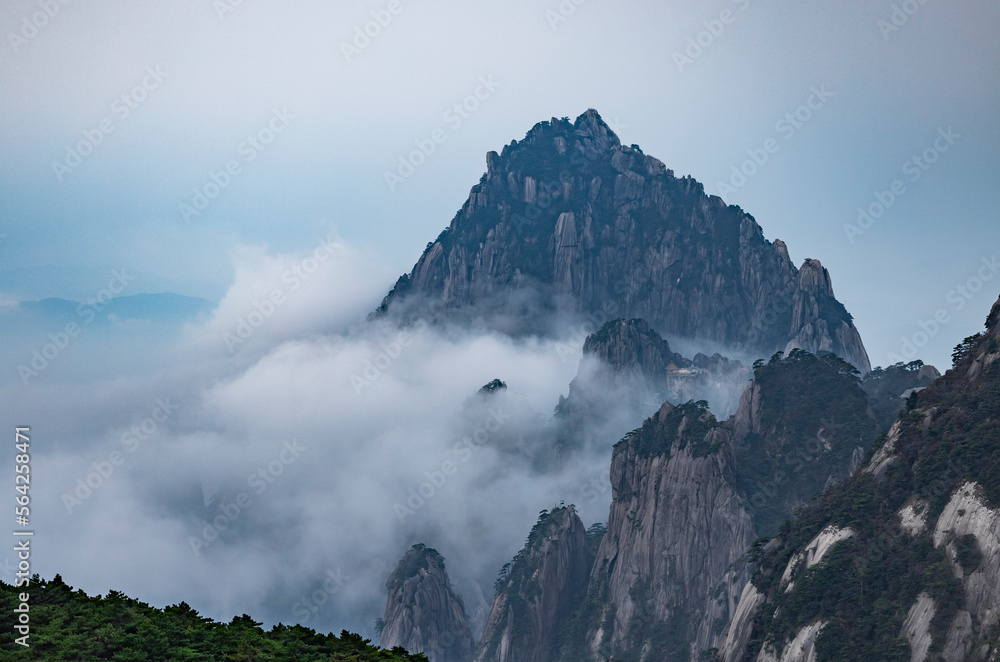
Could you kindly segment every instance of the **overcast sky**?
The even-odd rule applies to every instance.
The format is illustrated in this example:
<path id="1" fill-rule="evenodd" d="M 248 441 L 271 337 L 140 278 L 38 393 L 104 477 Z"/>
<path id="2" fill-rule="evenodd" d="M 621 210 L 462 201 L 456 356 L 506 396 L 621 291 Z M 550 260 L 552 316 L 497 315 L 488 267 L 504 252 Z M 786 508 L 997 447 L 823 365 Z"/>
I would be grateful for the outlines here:
<path id="1" fill-rule="evenodd" d="M 95 331 L 26 388 L 13 369 L 21 354 L 2 360 L 0 415 L 31 421 L 51 442 L 39 461 L 51 488 L 40 493 L 40 516 L 54 537 L 39 557 L 45 575 L 60 572 L 93 592 L 120 587 L 160 605 L 185 599 L 220 618 L 249 609 L 288 621 L 287 580 L 306 593 L 338 564 L 371 582 L 355 582 L 339 609 L 378 610 L 371 583 L 385 574 L 364 566 L 346 536 L 368 535 L 391 566 L 415 534 L 435 531 L 459 581 L 480 580 L 517 549 L 539 509 L 576 493 L 606 471 L 606 457 L 557 478 L 525 483 L 502 522 L 475 508 L 504 499 L 507 477 L 472 498 L 463 491 L 505 465 L 491 456 L 459 477 L 460 507 L 440 498 L 401 530 L 390 506 L 437 466 L 464 424 L 448 423 L 476 387 L 499 375 L 546 417 L 576 369 L 546 345 L 519 346 L 501 338 L 423 338 L 389 377 L 361 395 L 351 381 L 381 349 L 376 339 L 340 335 L 372 308 L 454 216 L 485 169 L 485 154 L 523 136 L 537 122 L 597 109 L 620 137 L 755 216 L 768 239 L 783 239 L 796 265 L 815 257 L 830 269 L 837 296 L 854 316 L 874 366 L 917 357 L 947 369 L 953 345 L 978 330 L 1000 290 L 1000 226 L 995 195 L 1000 188 L 1000 4 L 992 0 L 763 3 L 759 2 L 657 3 L 635 1 L 357 2 L 230 0 L 137 1 L 5 0 L 0 15 L 0 303 L 49 297 L 86 300 L 124 269 L 127 294 L 167 291 L 207 298 L 221 305 L 205 324 L 159 346 L 101 345 Z M 216 506 L 237 494 L 246 472 L 276 457 L 286 434 L 304 439 L 313 459 L 288 468 L 298 478 L 277 484 L 239 532 L 199 557 L 187 540 Z M 237 351 L 227 351 L 220 340 L 263 289 L 331 236 L 337 246 L 309 288 Z M 146 455 L 137 452 L 111 485 L 72 513 L 59 498 L 118 446 L 124 430 L 150 416 L 157 399 L 171 395 L 185 406 L 157 429 Z M 385 176 L 437 131 L 439 140 L 422 164 L 391 186 Z M 302 575 L 263 575 L 287 558 L 282 535 L 296 536 Z M 484 560 L 459 542 L 471 523 L 494 528 L 475 536 L 498 558 Z M 589 522 L 599 520 L 609 496 L 603 491 L 583 507 Z M 306 509 L 296 521 L 274 524 L 288 505 Z M 359 494 L 369 494 L 373 512 L 350 508 Z M 211 508 L 201 501 L 207 483 L 220 491 Z M 337 610 L 308 624 L 337 626 Z M 307 400 L 274 398 L 277 386 Z M 149 573 L 154 555 L 163 572 Z"/>
<path id="2" fill-rule="evenodd" d="M 692 174 L 711 192 L 770 137 L 780 148 L 742 186 L 722 196 L 757 217 L 767 237 L 784 239 L 796 264 L 812 256 L 831 269 L 837 294 L 854 316 L 876 365 L 940 309 L 948 311 L 949 323 L 923 350 L 924 358 L 944 365 L 951 345 L 978 327 L 1000 287 L 997 277 L 960 309 L 948 292 L 969 280 L 998 247 L 996 192 L 1000 181 L 1000 45 L 995 38 L 1000 6 L 987 0 L 909 3 L 893 16 L 893 2 L 802 2 L 778 6 L 754 1 L 697 3 L 599 2 L 406 2 L 337 3 L 187 0 L 183 2 L 66 2 L 48 19 L 35 1 L 9 0 L 0 9 L 6 44 L 0 50 L 0 220 L 3 294 L 16 298 L 85 297 L 113 267 L 129 266 L 140 275 L 135 291 L 172 291 L 219 300 L 233 279 L 229 251 L 238 244 L 266 245 L 272 251 L 300 249 L 331 225 L 347 242 L 369 248 L 394 274 L 409 270 L 422 249 L 449 221 L 485 168 L 485 153 L 522 136 L 535 122 L 597 109 L 627 143 L 661 159 L 679 175 Z M 438 127 L 448 137 L 413 175 L 390 191 L 384 175 Z M 241 169 L 203 211 L 185 220 L 178 208 L 232 159 Z M 898 179 L 906 190 L 863 233 L 849 237 L 844 228 Z M 958 136 L 914 182 L 904 164 L 934 145 L 940 128 Z M 445 120 L 445 112 L 474 92 L 481 76 L 497 84 L 469 117 Z M 70 171 L 54 166 L 93 129 L 113 129 Z M 276 108 L 292 116 L 262 151 L 245 141 L 267 127 Z M 798 128 L 777 122 L 809 101 L 813 87 L 828 93 Z"/>

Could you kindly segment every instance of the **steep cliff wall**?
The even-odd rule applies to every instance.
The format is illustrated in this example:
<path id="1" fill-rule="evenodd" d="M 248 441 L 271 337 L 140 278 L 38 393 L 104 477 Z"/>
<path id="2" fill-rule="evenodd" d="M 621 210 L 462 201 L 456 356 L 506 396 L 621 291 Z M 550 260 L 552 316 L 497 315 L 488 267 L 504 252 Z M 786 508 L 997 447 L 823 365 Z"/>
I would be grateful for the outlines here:
<path id="1" fill-rule="evenodd" d="M 593 558 L 584 526 L 573 507 L 569 506 L 543 513 L 530 535 L 525 547 L 505 569 L 497 583 L 497 593 L 492 604 L 481 641 L 474 658 L 475 662 L 546 662 L 552 658 L 561 631 L 573 616 L 585 591 Z"/>
<path id="2" fill-rule="evenodd" d="M 434 550 L 418 543 L 408 551 L 387 581 L 388 597 L 379 644 L 383 648 L 401 646 L 411 653 L 424 652 L 431 662 L 469 662 L 474 644 L 462 600 L 453 592 L 442 557 Z"/>
<path id="3" fill-rule="evenodd" d="M 718 640 L 748 577 L 742 558 L 756 537 L 751 517 L 734 488 L 730 434 L 709 412 L 692 403 L 678 408 L 665 403 L 659 413 L 616 445 L 611 470 L 613 500 L 607 530 L 595 560 L 588 599 L 596 604 L 585 639 L 597 659 L 692 660 Z"/>

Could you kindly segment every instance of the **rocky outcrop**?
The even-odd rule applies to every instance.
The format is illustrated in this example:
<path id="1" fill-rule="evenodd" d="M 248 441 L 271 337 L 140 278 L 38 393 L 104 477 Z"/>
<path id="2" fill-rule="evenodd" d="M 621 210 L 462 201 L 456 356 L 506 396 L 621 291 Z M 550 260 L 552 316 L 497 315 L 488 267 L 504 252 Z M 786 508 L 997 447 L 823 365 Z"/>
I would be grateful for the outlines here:
<path id="1" fill-rule="evenodd" d="M 964 660 L 971 652 L 977 633 L 987 632 L 1000 621 L 1000 509 L 988 507 L 977 483 L 968 482 L 955 491 L 936 523 L 933 538 L 935 546 L 945 546 L 947 558 L 952 565 L 956 579 L 961 581 L 965 601 L 954 618 L 946 636 L 942 658 L 948 662 Z"/>
<path id="2" fill-rule="evenodd" d="M 835 479 L 845 479 L 878 433 L 855 369 L 833 355 L 818 357 L 795 349 L 789 356 L 756 366 L 754 380 L 745 388 L 737 414 L 720 424 L 702 403 L 663 404 L 658 413 L 615 445 L 611 468 L 612 502 L 607 528 L 592 571 L 588 594 L 576 618 L 576 631 L 585 645 L 557 659 L 566 660 L 621 658 L 695 660 L 715 649 L 727 659 L 739 659 L 751 639 L 757 607 L 764 601 L 764 592 L 745 588 L 753 569 L 746 556 L 762 524 L 772 530 Z M 618 384 L 647 386 L 645 365 L 663 361 L 662 354 L 646 349 L 651 341 L 629 340 L 640 325 L 622 321 L 611 323 L 588 340 L 589 348 L 599 348 L 609 385 L 615 373 L 632 376 Z M 836 546 L 855 535 L 850 527 L 830 526 L 815 532 L 799 551 L 785 559 L 782 589 L 794 590 L 794 577 L 822 563 Z M 789 649 L 808 658 L 819 628 Z M 701 356 L 700 363 L 710 365 L 714 360 Z M 626 365 L 632 372 L 612 370 Z M 580 393 L 572 388 L 570 401 Z"/>
<path id="3" fill-rule="evenodd" d="M 571 383 L 567 397 L 560 396 L 556 410 L 558 429 L 556 445 L 563 450 L 583 447 L 609 449 L 613 442 L 641 423 L 650 411 L 662 403 L 667 384 L 666 366 L 673 364 L 682 365 L 684 358 L 671 351 L 668 343 L 643 320 L 619 320 L 609 321 L 585 339 L 577 375 Z"/>
<path id="4" fill-rule="evenodd" d="M 1000 414 L 1000 300 L 987 318 L 986 331 L 966 339 L 956 348 L 954 368 L 912 396 L 864 468 L 805 507 L 781 528 L 780 535 L 755 552 L 756 574 L 744 595 L 756 614 L 748 619 L 745 609 L 737 609 L 718 659 L 733 662 L 747 659 L 788 661 L 808 658 L 820 650 L 831 659 L 901 659 L 955 662 L 998 659 L 1000 638 L 1000 446 L 996 421 Z M 766 406 L 762 406 L 759 426 L 748 411 L 735 422 L 742 431 L 766 426 Z M 749 406 L 759 399 L 753 391 L 745 397 Z M 917 377 L 920 366 L 903 366 Z"/>
<path id="5" fill-rule="evenodd" d="M 867 355 L 859 335 L 852 325 L 843 320 L 846 312 L 834 297 L 832 283 L 828 270 L 818 260 L 806 259 L 798 273 L 798 287 L 793 296 L 791 329 L 796 332 L 783 349 L 786 354 L 799 347 L 813 353 L 824 351 L 832 352 L 851 362 L 863 372 L 870 370 L 867 360 Z M 831 319 L 836 320 L 840 318 L 840 323 L 831 323 Z"/>
<path id="6" fill-rule="evenodd" d="M 557 419 L 561 426 L 558 444 L 568 446 L 608 444 L 608 439 L 619 439 L 628 431 L 641 424 L 649 412 L 667 400 L 677 405 L 692 400 L 706 400 L 714 412 L 733 410 L 749 375 L 749 369 L 718 354 L 711 357 L 699 353 L 692 361 L 671 350 L 669 343 L 643 319 L 618 319 L 608 322 L 586 338 L 577 376 L 571 383 L 568 396 L 560 399 L 556 409 Z"/>
<path id="7" fill-rule="evenodd" d="M 926 530 L 927 524 L 926 518 L 929 504 L 926 500 L 918 497 L 912 497 L 906 505 L 899 511 L 900 525 L 901 529 L 914 536 L 921 534 Z"/>
<path id="8" fill-rule="evenodd" d="M 753 619 L 758 608 L 765 600 L 765 596 L 749 581 L 745 586 L 733 615 L 727 627 L 724 643 L 719 649 L 717 658 L 727 662 L 740 660 L 748 645 L 753 632 Z"/>
<path id="9" fill-rule="evenodd" d="M 607 530 L 595 560 L 589 596 L 599 604 L 586 635 L 592 654 L 599 658 L 631 656 L 641 660 L 695 659 L 704 651 L 722 641 L 721 628 L 734 613 L 749 572 L 741 559 L 756 536 L 750 516 L 734 488 L 730 434 L 707 411 L 692 403 L 676 408 L 666 402 L 658 413 L 616 445 L 611 468 L 613 499 Z"/>
<path id="10" fill-rule="evenodd" d="M 462 599 L 454 593 L 441 556 L 434 550 L 420 544 L 413 546 L 404 556 L 386 583 L 388 597 L 379 644 L 383 648 L 401 646 L 411 653 L 423 652 L 431 662 L 469 662 L 474 645 Z"/>
<path id="11" fill-rule="evenodd" d="M 932 598 L 925 592 L 921 592 L 918 596 L 916 601 L 909 610 L 902 626 L 901 635 L 905 637 L 911 648 L 911 662 L 925 662 L 932 642 L 930 632 L 930 625 L 936 612 L 936 607 Z"/>
<path id="12" fill-rule="evenodd" d="M 816 662 L 817 654 L 815 643 L 818 635 L 826 623 L 821 620 L 802 627 L 793 639 L 785 646 L 779 656 L 766 647 L 757 658 L 757 662 Z"/>
<path id="13" fill-rule="evenodd" d="M 638 319 L 627 320 L 618 319 L 607 323 L 595 333 L 587 337 L 583 347 L 583 355 L 608 368 L 608 377 L 603 386 L 628 395 L 643 396 L 665 390 L 667 382 L 666 367 L 672 363 L 678 366 L 684 365 L 685 360 L 681 355 L 671 351 L 669 344 L 644 320 Z"/>
<path id="14" fill-rule="evenodd" d="M 867 398 L 858 378 L 845 363 L 834 356 L 816 356 L 795 348 L 786 358 L 774 357 L 770 362 L 756 365 L 754 377 L 741 396 L 739 408 L 731 421 L 736 459 L 737 482 L 744 491 L 758 530 L 763 535 L 771 535 L 798 507 L 807 503 L 830 484 L 847 478 L 859 464 L 878 435 L 878 427 L 869 409 Z"/>
<path id="15" fill-rule="evenodd" d="M 642 318 L 667 337 L 711 342 L 754 357 L 799 347 L 813 352 L 833 351 L 865 372 L 871 365 L 851 317 L 835 298 L 829 273 L 817 260 L 808 260 L 796 270 L 782 241 L 769 242 L 752 216 L 706 193 L 702 185 L 689 177 L 677 178 L 664 164 L 634 146 L 625 146 L 592 109 L 571 122 L 567 119 L 538 123 L 523 139 L 487 156 L 487 170 L 447 229 L 427 248 L 410 273 L 401 277 L 378 309 L 380 313 L 480 321 L 491 328 L 514 334 L 554 332 L 567 314 L 600 325 L 613 318 Z"/>
<path id="16" fill-rule="evenodd" d="M 510 564 L 505 566 L 497 583 L 497 592 L 489 612 L 481 642 L 473 659 L 477 662 L 545 662 L 551 659 L 561 630 L 574 615 L 585 592 L 593 556 L 588 547 L 587 531 L 571 505 L 544 512 L 528 537 L 526 545 Z"/>
<path id="17" fill-rule="evenodd" d="M 787 565 L 781 579 L 781 587 L 786 591 L 791 591 L 794 587 L 792 580 L 793 573 L 806 570 L 821 562 L 829 550 L 836 544 L 853 536 L 854 532 L 849 528 L 844 529 L 831 525 L 826 528 L 805 546 L 803 551 L 794 555 Z"/>

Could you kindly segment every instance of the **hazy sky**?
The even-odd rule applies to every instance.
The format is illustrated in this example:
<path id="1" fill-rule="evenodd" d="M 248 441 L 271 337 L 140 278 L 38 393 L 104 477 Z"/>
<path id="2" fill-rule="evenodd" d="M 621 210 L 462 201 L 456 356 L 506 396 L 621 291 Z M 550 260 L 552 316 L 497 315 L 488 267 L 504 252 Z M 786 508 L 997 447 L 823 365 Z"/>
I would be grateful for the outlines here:
<path id="1" fill-rule="evenodd" d="M 87 332 L 27 386 L 14 369 L 42 339 L 5 334 L 0 379 L 0 420 L 30 422 L 45 445 L 38 455 L 38 569 L 96 592 L 121 588 L 157 605 L 184 600 L 219 618 L 246 611 L 273 620 L 294 620 L 296 599 L 313 596 L 332 571 L 353 577 L 305 619 L 313 627 L 370 626 L 386 571 L 416 538 L 440 548 L 470 610 L 500 564 L 519 548 L 539 509 L 575 499 L 589 525 L 607 513 L 607 457 L 590 458 L 556 476 L 539 477 L 486 449 L 431 502 L 402 524 L 393 508 L 454 452 L 451 444 L 478 424 L 461 413 L 471 392 L 498 376 L 528 405 L 521 422 L 548 415 L 576 371 L 579 343 L 569 358 L 547 342 L 520 344 L 503 338 L 421 335 L 370 388 L 354 381 L 394 338 L 391 328 L 361 337 L 348 333 L 449 222 L 485 169 L 485 154 L 523 136 L 536 122 L 597 109 L 620 137 L 755 216 L 769 239 L 782 238 L 796 264 L 817 257 L 830 269 L 837 296 L 853 315 L 875 366 L 914 356 L 947 369 L 953 345 L 979 329 L 1000 288 L 1000 232 L 995 198 L 1000 186 L 1000 5 L 993 0 L 764 3 L 760 2 L 658 3 L 632 1 L 358 2 L 4 0 L 0 10 L 0 303 L 57 296 L 84 301 L 124 272 L 122 294 L 170 291 L 220 303 L 214 314 L 178 337 L 148 340 L 127 326 Z M 286 272 L 300 266 L 330 236 L 329 250 L 315 276 L 258 331 L 230 352 L 223 339 Z M 243 490 L 256 500 L 234 529 L 197 555 L 189 539 Z M 106 484 L 73 509 L 62 499 L 116 450 L 126 458 Z M 385 176 L 437 131 L 438 141 L 423 163 L 391 187 Z M 277 460 L 286 474 L 259 494 L 245 476 Z M 142 445 L 123 435 L 147 421 L 153 428 Z M 179 406 L 161 422 L 151 420 L 164 397 Z M 292 458 L 282 444 L 295 437 L 307 449 Z"/>
<path id="2" fill-rule="evenodd" d="M 995 38 L 1000 6 L 985 0 L 918 3 L 893 17 L 893 2 L 710 3 L 586 2 L 405 2 L 338 3 L 187 0 L 183 2 L 68 2 L 47 19 L 36 2 L 8 0 L 0 8 L 5 44 L 0 50 L 0 228 L 1 292 L 15 298 L 82 297 L 95 291 L 111 268 L 127 266 L 139 274 L 134 291 L 174 291 L 218 300 L 232 281 L 231 249 L 238 244 L 266 245 L 272 251 L 302 249 L 331 225 L 348 242 L 368 249 L 394 273 L 403 273 L 448 222 L 485 169 L 485 153 L 521 137 L 536 122 L 596 108 L 627 143 L 661 159 L 679 175 L 691 174 L 713 192 L 769 137 L 780 146 L 743 186 L 722 196 L 756 216 L 768 237 L 786 240 L 795 263 L 814 256 L 831 269 L 837 294 L 854 315 L 875 364 L 882 364 L 938 310 L 947 310 L 950 322 L 923 350 L 924 358 L 945 365 L 951 345 L 978 327 L 1000 287 L 997 277 L 962 306 L 948 292 L 967 282 L 998 249 L 996 192 L 1000 183 L 1000 45 Z M 384 175 L 438 127 L 448 136 L 413 174 L 391 192 Z M 178 207 L 234 159 L 241 169 L 202 212 L 185 220 Z M 844 228 L 896 180 L 906 189 L 852 244 Z M 444 114 L 476 90 L 481 76 L 497 84 L 467 117 Z M 53 172 L 88 132 L 102 139 L 71 171 Z M 813 87 L 829 93 L 798 127 L 777 122 L 809 101 Z M 243 142 L 269 127 L 275 108 L 292 116 L 268 145 Z M 914 182 L 904 164 L 930 147 L 935 160 Z M 932 152 L 939 130 L 957 134 L 946 153 Z"/>
<path id="3" fill-rule="evenodd" d="M 218 300 L 232 281 L 231 249 L 238 244 L 266 245 L 272 251 L 302 249 L 330 225 L 348 242 L 370 249 L 394 274 L 409 270 L 425 244 L 445 227 L 485 168 L 485 153 L 521 137 L 536 122 L 596 108 L 627 143 L 636 143 L 680 174 L 691 174 L 712 191 L 770 137 L 780 148 L 740 187 L 722 196 L 756 216 L 768 237 L 786 240 L 795 263 L 814 256 L 831 269 L 837 294 L 854 315 L 875 364 L 882 364 L 938 310 L 947 310 L 949 323 L 923 350 L 924 358 L 945 365 L 951 345 L 978 327 L 1000 287 L 998 277 L 959 306 L 948 292 L 970 280 L 999 247 L 995 193 L 1000 182 L 1000 45 L 995 38 L 1000 6 L 985 0 L 909 3 L 893 16 L 894 2 L 802 2 L 777 6 L 755 1 L 696 3 L 602 2 L 382 2 L 336 3 L 190 0 L 170 3 L 137 2 L 67 3 L 45 18 L 38 2 L 9 0 L 0 9 L 6 44 L 0 50 L 0 171 L 1 293 L 18 298 L 85 296 L 123 264 L 139 274 L 135 291 L 169 290 Z M 413 174 L 391 192 L 384 175 L 438 127 L 448 136 Z M 241 169 L 203 211 L 185 221 L 178 207 L 234 159 Z M 898 179 L 906 190 L 852 243 L 844 228 Z M 480 76 L 497 84 L 467 117 L 444 114 L 476 90 Z M 72 170 L 54 171 L 88 132 L 102 139 Z M 269 144 L 243 142 L 269 127 L 275 108 L 290 115 Z M 915 182 L 904 164 L 930 147 L 935 162 Z M 809 101 L 813 87 L 826 93 L 790 125 L 777 122 Z M 959 135 L 944 153 L 932 151 L 939 130 Z"/>

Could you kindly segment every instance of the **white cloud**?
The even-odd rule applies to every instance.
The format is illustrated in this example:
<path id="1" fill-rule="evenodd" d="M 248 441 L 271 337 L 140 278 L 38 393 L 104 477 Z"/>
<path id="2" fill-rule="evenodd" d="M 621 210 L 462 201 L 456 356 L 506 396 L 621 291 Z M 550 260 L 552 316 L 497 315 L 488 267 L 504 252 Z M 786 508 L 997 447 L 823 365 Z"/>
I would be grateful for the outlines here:
<path id="1" fill-rule="evenodd" d="M 63 400 L 77 403 L 59 429 L 80 429 L 79 437 L 49 452 L 39 443 L 35 463 L 47 486 L 36 496 L 42 547 L 39 570 L 91 591 L 122 590 L 157 605 L 186 601 L 210 616 L 227 619 L 244 611 L 269 622 L 302 620 L 319 629 L 366 629 L 381 612 L 385 578 L 410 543 L 422 541 L 444 553 L 455 585 L 466 592 L 470 611 L 478 606 L 476 581 L 488 598 L 495 573 L 520 547 L 539 510 L 580 497 L 586 485 L 606 483 L 612 438 L 602 451 L 571 459 L 559 470 L 542 472 L 531 459 L 553 441 L 546 420 L 577 370 L 551 342 L 423 327 L 402 332 L 386 321 L 362 324 L 384 290 L 369 284 L 372 262 L 341 242 L 334 242 L 331 257 L 264 322 L 233 357 L 220 345 L 227 326 L 312 252 L 274 256 L 261 249 L 244 249 L 236 256 L 236 279 L 213 317 L 200 327 L 187 329 L 179 348 L 149 347 L 178 358 L 169 368 L 113 382 L 58 384 Z M 68 512 L 63 500 L 117 451 L 122 461 Z M 339 570 L 349 578 L 322 607 L 298 600 L 318 589 L 328 571 Z M 610 494 L 600 490 L 580 505 L 587 523 L 605 520 Z M 499 376 L 510 388 L 484 404 L 473 397 L 479 387 Z M 177 409 L 165 417 L 155 409 L 157 399 Z M 222 523 L 216 539 L 205 526 Z"/>

